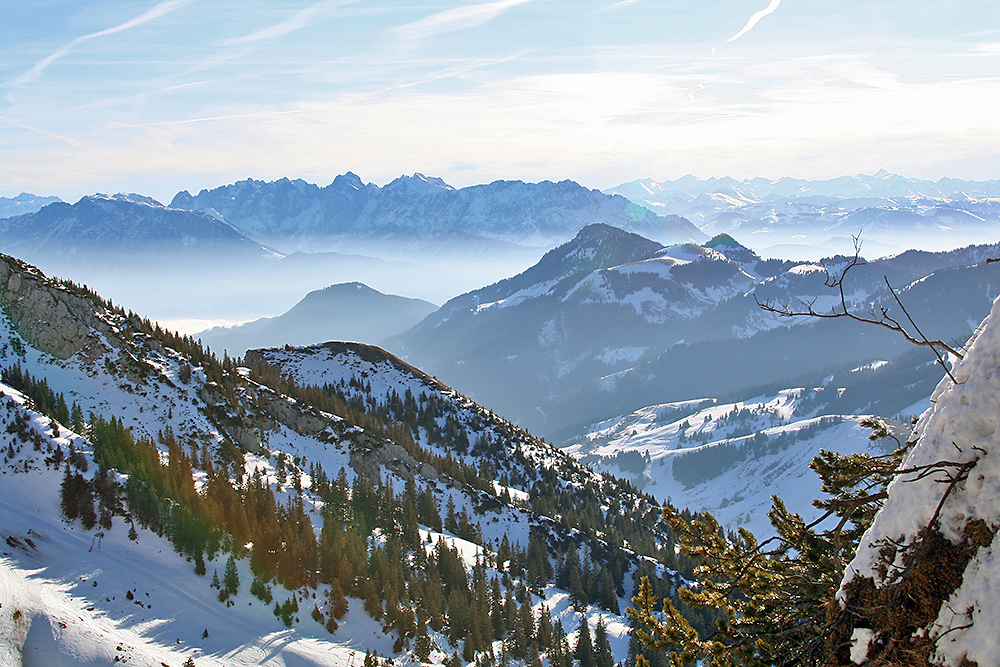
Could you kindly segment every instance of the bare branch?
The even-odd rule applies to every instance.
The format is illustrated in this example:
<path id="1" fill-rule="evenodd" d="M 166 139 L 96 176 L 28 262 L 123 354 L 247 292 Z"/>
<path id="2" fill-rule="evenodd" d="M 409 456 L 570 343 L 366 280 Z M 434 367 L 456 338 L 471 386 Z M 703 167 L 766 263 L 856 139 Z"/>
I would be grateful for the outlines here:
<path id="1" fill-rule="evenodd" d="M 926 337 L 909 314 L 895 290 L 889 282 L 887 277 L 883 276 L 887 288 L 917 334 L 911 334 L 898 320 L 891 316 L 886 307 L 879 307 L 880 312 L 876 312 L 874 304 L 865 316 L 852 311 L 848 305 L 844 285 L 847 274 L 854 267 L 865 262 L 860 256 L 861 245 L 860 236 L 853 236 L 855 251 L 854 256 L 836 277 L 827 270 L 826 287 L 837 289 L 839 293 L 840 311 L 835 308 L 829 312 L 817 312 L 814 307 L 816 297 L 808 301 L 800 300 L 801 308 L 795 309 L 787 303 L 779 303 L 769 300 L 762 303 L 754 293 L 754 301 L 763 310 L 784 317 L 796 317 L 801 316 L 825 319 L 847 318 L 858 322 L 878 326 L 902 335 L 907 341 L 917 346 L 931 348 L 940 364 L 953 382 L 958 383 L 948 367 L 940 349 L 960 360 L 964 356 L 958 349 L 941 340 L 931 340 Z"/>

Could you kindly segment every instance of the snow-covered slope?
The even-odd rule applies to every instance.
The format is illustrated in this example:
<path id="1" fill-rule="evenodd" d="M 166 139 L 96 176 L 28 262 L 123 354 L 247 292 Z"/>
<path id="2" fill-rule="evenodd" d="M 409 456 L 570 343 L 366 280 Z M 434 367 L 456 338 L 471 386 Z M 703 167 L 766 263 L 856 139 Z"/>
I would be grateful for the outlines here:
<path id="1" fill-rule="evenodd" d="M 128 664 L 139 665 L 180 664 L 191 657 L 199 667 L 242 665 L 326 665 L 359 662 L 365 645 L 391 653 L 391 639 L 356 605 L 344 623 L 352 632 L 333 637 L 316 623 L 289 630 L 274 616 L 269 606 L 244 591 L 230 608 L 218 601 L 204 576 L 198 576 L 169 541 L 141 527 L 129 538 L 129 524 L 117 517 L 111 529 L 85 530 L 77 522 L 67 522 L 60 513 L 61 470 L 44 462 L 55 446 L 67 450 L 72 443 L 95 466 L 87 441 L 61 427 L 56 437 L 51 420 L 27 408 L 22 394 L 0 384 L 0 425 L 8 429 L 3 436 L 4 446 L 13 448 L 0 465 L 0 535 L 5 541 L 0 550 L 0 664 L 47 666 Z M 16 435 L 19 422 L 40 441 L 39 451 Z M 208 570 L 224 570 L 224 556 L 206 562 Z M 253 577 L 244 561 L 238 572 L 246 583 Z"/>
<path id="2" fill-rule="evenodd" d="M 859 425 L 865 417 L 825 414 L 816 400 L 820 388 L 809 390 L 799 388 L 728 404 L 709 399 L 650 406 L 620 417 L 593 425 L 585 434 L 567 443 L 563 448 L 591 467 L 630 480 L 640 489 L 675 506 L 711 512 L 722 525 L 731 530 L 743 525 L 762 538 L 770 535 L 772 528 L 767 517 L 772 495 L 779 492 L 790 509 L 808 518 L 819 513 L 810 503 L 820 492 L 820 480 L 807 466 L 822 448 L 843 453 L 884 453 L 885 445 L 868 439 L 871 431 Z"/>
<path id="3" fill-rule="evenodd" d="M 464 591 L 495 615 L 526 609 L 560 624 L 572 643 L 582 624 L 603 619 L 617 660 L 625 657 L 627 622 L 621 613 L 631 594 L 638 565 L 663 577 L 668 592 L 674 575 L 653 559 L 670 539 L 657 528 L 658 507 L 620 482 L 600 476 L 388 355 L 352 354 L 356 363 L 323 375 L 337 359 L 325 358 L 310 381 L 335 383 L 339 386 L 304 388 L 263 370 L 221 365 L 186 338 L 170 334 L 70 283 L 49 280 L 31 266 L 0 256 L 0 361 L 6 377 L 33 389 L 37 406 L 65 414 L 59 424 L 26 407 L 25 398 L 5 384 L 0 391 L 0 536 L 0 663 L 105 664 L 115 659 L 137 665 L 179 664 L 191 657 L 197 665 L 359 665 L 369 649 L 411 663 L 418 648 L 404 612 L 421 590 L 430 602 L 434 589 L 426 582 L 445 547 L 461 561 L 462 583 L 451 580 L 448 605 L 458 604 L 455 591 Z M 437 664 L 462 651 L 526 651 L 502 624 L 474 650 L 456 624 L 469 618 L 446 606 L 431 624 L 426 662 Z M 371 574 L 344 579 L 344 589 L 323 575 L 339 561 L 323 560 L 294 585 L 290 578 L 312 549 L 320 550 L 330 530 L 344 530 L 343 549 L 357 545 L 349 566 Z M 553 562 L 580 553 L 596 578 L 585 591 L 556 588 Z M 391 422 L 386 391 L 418 387 L 420 427 Z M 414 528 L 412 549 L 392 558 L 409 562 L 385 603 L 368 581 L 389 582 L 385 558 L 399 548 L 401 526 Z M 335 590 L 347 593 L 344 615 L 335 618 Z M 285 396 L 257 381 L 266 378 L 300 397 Z M 227 515 L 214 529 L 201 523 L 220 510 Z M 276 547 L 263 525 L 285 532 Z M 302 398 L 308 396 L 341 414 L 322 411 Z M 210 584 L 214 572 L 224 581 L 221 587 Z M 413 503 L 425 523 L 415 524 Z"/>

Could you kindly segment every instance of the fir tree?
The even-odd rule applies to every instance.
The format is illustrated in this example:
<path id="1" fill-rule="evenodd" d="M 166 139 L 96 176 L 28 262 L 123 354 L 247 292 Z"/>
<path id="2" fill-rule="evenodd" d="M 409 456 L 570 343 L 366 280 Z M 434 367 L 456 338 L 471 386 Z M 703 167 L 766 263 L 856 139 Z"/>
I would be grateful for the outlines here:
<path id="1" fill-rule="evenodd" d="M 601 616 L 595 629 L 594 638 L 595 667 L 614 667 L 614 658 L 608 637 L 603 615 Z"/>
<path id="2" fill-rule="evenodd" d="M 583 618 L 580 623 L 577 643 L 574 652 L 574 657 L 578 662 L 580 667 L 597 667 L 596 662 L 593 645 L 589 628 L 586 618 Z"/>
<path id="3" fill-rule="evenodd" d="M 422 616 L 418 616 L 415 639 L 414 637 L 414 655 L 421 663 L 429 661 L 430 653 L 432 646 L 426 623 Z"/>
<path id="4" fill-rule="evenodd" d="M 223 589 L 230 595 L 235 595 L 238 591 L 240 582 L 234 556 L 230 554 L 225 566 L 223 578 Z"/>

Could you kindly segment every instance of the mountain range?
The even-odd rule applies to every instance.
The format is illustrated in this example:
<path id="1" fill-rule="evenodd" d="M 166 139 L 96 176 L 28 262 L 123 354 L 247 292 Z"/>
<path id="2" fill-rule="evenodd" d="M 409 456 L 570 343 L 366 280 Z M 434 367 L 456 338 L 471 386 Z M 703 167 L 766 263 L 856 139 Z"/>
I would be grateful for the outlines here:
<path id="1" fill-rule="evenodd" d="M 908 350 L 906 343 L 888 331 L 844 319 L 795 318 L 761 310 L 759 303 L 789 304 L 824 312 L 839 307 L 839 296 L 826 282 L 847 266 L 850 258 L 836 255 L 819 264 L 763 259 L 725 234 L 704 243 L 663 246 L 622 230 L 598 225 L 585 228 L 573 240 L 549 252 L 539 263 L 514 277 L 452 299 L 424 321 L 388 343 L 390 348 L 532 430 L 550 437 L 570 437 L 587 424 L 649 405 L 733 394 L 893 358 Z M 1000 277 L 996 264 L 986 261 L 1000 254 L 1000 246 L 991 244 L 942 253 L 913 252 L 854 265 L 844 283 L 847 306 L 862 312 L 882 308 L 901 320 L 903 316 L 887 285 L 891 285 L 930 338 L 964 340 L 987 311 Z M 902 411 L 911 401 L 893 407 Z"/>
<path id="2" fill-rule="evenodd" d="M 71 204 L 56 202 L 35 211 L 0 219 L 0 241 L 8 251 L 42 268 L 99 289 L 106 296 L 157 318 L 243 321 L 282 314 L 308 292 L 340 282 L 361 281 L 377 290 L 440 303 L 459 293 L 502 278 L 533 263 L 546 249 L 573 236 L 581 226 L 598 221 L 636 229 L 667 242 L 706 238 L 684 218 L 659 216 L 627 200 L 587 189 L 571 181 L 532 183 L 509 181 L 459 189 L 425 176 L 401 177 L 383 187 L 365 183 L 349 172 L 323 188 L 300 180 L 244 181 L 197 194 L 178 193 L 168 207 L 140 194 L 92 195 Z"/>
<path id="3" fill-rule="evenodd" d="M 675 180 L 640 179 L 605 190 L 608 194 L 618 194 L 653 210 L 684 216 L 708 235 L 729 233 L 763 255 L 815 260 L 827 255 L 851 252 L 851 237 L 860 234 L 878 256 L 895 254 L 908 249 L 946 250 L 995 238 L 1000 230 L 1000 181 L 971 181 L 949 178 L 931 181 L 908 178 L 882 170 L 872 175 L 845 176 L 820 182 L 792 178 L 739 180 L 731 178 L 699 179 L 689 175 Z"/>
<path id="4" fill-rule="evenodd" d="M 266 182 L 249 179 L 192 195 L 181 191 L 171 201 L 170 207 L 205 212 L 236 226 L 249 236 L 282 252 L 334 250 L 384 255 L 401 242 L 406 250 L 416 247 L 435 252 L 453 249 L 498 252 L 509 246 L 547 247 L 572 237 L 580 227 L 596 221 L 633 230 L 664 241 L 703 240 L 706 236 L 685 219 L 675 215 L 660 216 L 621 197 L 587 189 L 572 181 L 531 183 L 504 181 L 456 189 L 439 179 L 418 174 L 398 178 L 382 187 L 364 182 L 350 171 L 323 188 L 298 179 Z"/>

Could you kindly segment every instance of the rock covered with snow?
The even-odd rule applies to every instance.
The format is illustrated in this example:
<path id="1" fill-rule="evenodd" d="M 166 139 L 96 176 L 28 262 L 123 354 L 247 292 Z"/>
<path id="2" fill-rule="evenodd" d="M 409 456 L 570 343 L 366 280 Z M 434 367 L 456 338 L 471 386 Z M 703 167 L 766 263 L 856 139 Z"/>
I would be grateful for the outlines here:
<path id="1" fill-rule="evenodd" d="M 888 499 L 863 539 L 853 562 L 849 565 L 839 596 L 848 612 L 864 602 L 865 589 L 884 595 L 893 590 L 906 590 L 934 558 L 959 571 L 950 574 L 953 584 L 947 585 L 949 573 L 939 570 L 930 574 L 939 598 L 923 601 L 936 605 L 930 618 L 904 605 L 895 611 L 896 615 L 914 614 L 912 632 L 934 663 L 958 666 L 966 660 L 982 665 L 1000 664 L 1000 645 L 994 620 L 1000 616 L 1000 596 L 996 585 L 1000 574 L 1000 541 L 996 538 L 1000 522 L 1000 315 L 1000 297 L 952 372 L 954 380 L 945 376 L 934 393 L 931 408 L 922 416 L 915 433 L 916 442 L 900 468 L 904 471 L 888 486 Z M 873 661 L 892 639 L 875 627 L 867 658 Z"/>

